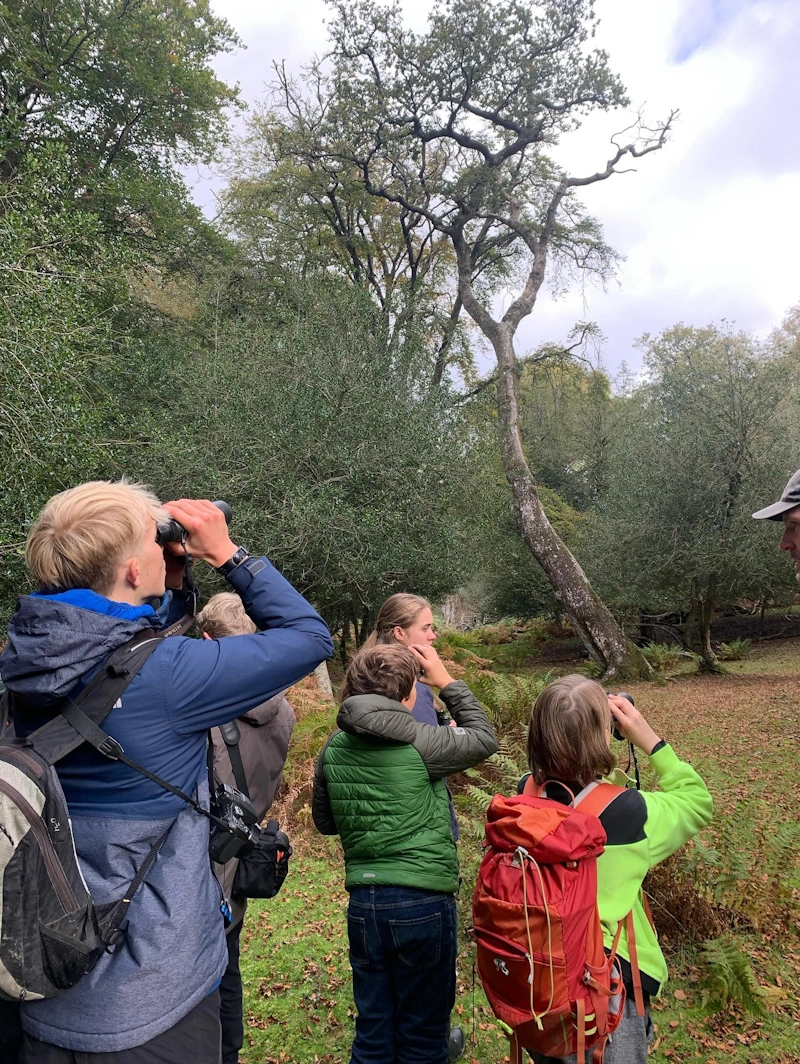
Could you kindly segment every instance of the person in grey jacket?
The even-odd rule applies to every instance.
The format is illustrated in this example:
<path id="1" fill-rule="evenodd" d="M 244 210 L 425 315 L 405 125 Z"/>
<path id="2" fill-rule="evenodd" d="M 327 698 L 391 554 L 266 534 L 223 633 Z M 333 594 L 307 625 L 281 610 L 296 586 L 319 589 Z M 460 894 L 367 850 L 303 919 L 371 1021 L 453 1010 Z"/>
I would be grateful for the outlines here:
<path id="1" fill-rule="evenodd" d="M 292 732 L 296 721 L 292 707 L 281 692 L 237 718 L 238 741 L 237 745 L 248 793 L 260 823 L 270 808 L 280 784 Z M 222 1032 L 222 1064 L 236 1064 L 243 1044 L 243 993 L 239 960 L 239 941 L 247 903 L 246 899 L 233 896 L 232 889 L 239 861 L 235 857 L 223 865 L 214 866 L 224 894 L 230 900 L 232 913 L 230 926 L 226 930 L 228 963 L 220 985 L 220 1016 Z M 210 640 L 254 633 L 258 630 L 247 614 L 239 597 L 232 593 L 225 592 L 212 596 L 197 617 L 197 625 L 204 639 Z M 211 730 L 214 776 L 220 782 L 239 789 L 232 760 L 232 747 L 225 741 L 219 727 Z"/>
<path id="2" fill-rule="evenodd" d="M 165 596 L 165 587 L 179 588 L 183 565 L 178 544 L 162 547 L 158 524 L 171 515 L 186 531 L 188 552 L 216 568 L 232 586 L 260 631 L 212 642 L 175 636 L 161 640 L 103 724 L 135 761 L 207 804 L 207 731 L 239 717 L 311 671 L 334 650 L 326 625 L 305 599 L 262 557 L 251 557 L 231 540 L 221 511 L 208 501 L 182 499 L 165 505 L 139 484 L 92 482 L 52 497 L 27 537 L 27 564 L 40 590 L 20 598 L 8 629 L 8 644 L 0 659 L 0 672 L 11 696 L 16 733 L 25 736 L 57 712 L 56 703 L 86 682 L 110 653 L 143 629 L 157 631 L 174 616 L 178 596 Z M 187 804 L 121 762 L 107 759 L 85 743 L 55 766 L 69 807 L 78 861 L 94 901 L 100 905 L 120 899 L 154 841 L 170 830 L 145 880 L 129 905 L 123 940 L 71 989 L 52 999 L 22 1002 L 23 1064 L 218 1064 L 220 1055 L 219 984 L 227 964 L 220 889 L 210 867 L 208 821 Z"/>

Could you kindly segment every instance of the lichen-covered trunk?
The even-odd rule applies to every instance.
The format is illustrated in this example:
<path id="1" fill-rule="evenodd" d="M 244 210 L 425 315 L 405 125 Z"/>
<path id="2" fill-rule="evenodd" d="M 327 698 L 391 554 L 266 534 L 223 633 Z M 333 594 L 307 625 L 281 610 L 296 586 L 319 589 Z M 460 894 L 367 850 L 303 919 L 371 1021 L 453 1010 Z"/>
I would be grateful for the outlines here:
<path id="1" fill-rule="evenodd" d="M 512 337 L 501 327 L 492 339 L 498 363 L 498 427 L 502 465 L 512 493 L 514 506 L 524 540 L 546 575 L 559 602 L 579 634 L 591 657 L 603 670 L 607 677 L 652 676 L 652 670 L 641 652 L 627 637 L 622 628 L 596 593 L 574 556 L 552 527 L 543 509 L 522 445 L 517 389 L 516 366 Z"/>

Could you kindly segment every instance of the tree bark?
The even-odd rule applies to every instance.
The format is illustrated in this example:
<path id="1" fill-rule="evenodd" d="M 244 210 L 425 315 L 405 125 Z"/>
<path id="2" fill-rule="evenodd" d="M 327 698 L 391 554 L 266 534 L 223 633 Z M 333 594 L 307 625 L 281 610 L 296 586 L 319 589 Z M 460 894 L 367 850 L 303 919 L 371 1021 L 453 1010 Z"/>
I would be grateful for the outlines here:
<path id="1" fill-rule="evenodd" d="M 607 677 L 651 677 L 652 670 L 642 653 L 625 634 L 622 628 L 595 592 L 578 562 L 552 527 L 543 509 L 522 445 L 517 387 L 516 361 L 510 327 L 500 322 L 490 336 L 498 362 L 498 427 L 502 465 L 512 493 L 514 507 L 524 540 L 545 573 L 559 602 L 579 634 L 589 654 Z"/>
<path id="2" fill-rule="evenodd" d="M 716 595 L 717 575 L 713 573 L 707 577 L 705 590 L 701 585 L 699 577 L 693 577 L 693 611 L 696 604 L 696 616 L 699 628 L 701 661 L 700 666 L 700 671 L 721 674 L 725 672 L 714 651 L 711 642 L 711 626 Z"/>
<path id="3" fill-rule="evenodd" d="M 333 691 L 327 664 L 324 660 L 314 671 L 314 677 L 321 692 L 328 698 L 333 700 Z"/>

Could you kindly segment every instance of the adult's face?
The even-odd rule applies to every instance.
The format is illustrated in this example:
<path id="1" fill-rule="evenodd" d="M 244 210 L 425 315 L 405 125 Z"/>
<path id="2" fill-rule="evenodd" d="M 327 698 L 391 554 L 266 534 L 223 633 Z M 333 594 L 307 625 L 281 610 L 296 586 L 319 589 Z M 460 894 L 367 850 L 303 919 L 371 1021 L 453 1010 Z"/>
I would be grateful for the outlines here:
<path id="1" fill-rule="evenodd" d="M 425 645 L 433 643 L 437 636 L 433 626 L 433 616 L 430 608 L 424 607 L 417 615 L 411 625 L 405 628 L 398 625 L 394 627 L 393 632 L 396 640 L 405 646 L 412 644 L 420 644 Z"/>
<path id="2" fill-rule="evenodd" d="M 785 512 L 782 516 L 784 527 L 784 532 L 780 542 L 780 549 L 790 554 L 795 563 L 798 581 L 800 581 L 800 506 Z"/>

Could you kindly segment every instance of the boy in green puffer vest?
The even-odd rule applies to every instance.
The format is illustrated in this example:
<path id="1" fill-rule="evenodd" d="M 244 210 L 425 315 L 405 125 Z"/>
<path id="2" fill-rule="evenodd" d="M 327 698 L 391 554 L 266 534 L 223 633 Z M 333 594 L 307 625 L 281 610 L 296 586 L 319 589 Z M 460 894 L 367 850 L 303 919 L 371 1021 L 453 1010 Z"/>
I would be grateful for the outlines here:
<path id="1" fill-rule="evenodd" d="M 449 1056 L 448 1039 L 449 1019 L 455 998 L 457 855 L 452 833 L 445 777 L 477 764 L 498 750 L 493 730 L 481 707 L 464 682 L 453 680 L 431 646 L 376 645 L 358 652 L 345 678 L 336 730 L 320 753 L 315 769 L 312 811 L 315 825 L 324 834 L 340 834 L 345 856 L 346 888 L 349 892 L 348 929 L 354 996 L 358 1012 L 350 1064 L 446 1064 Z M 416 722 L 411 714 L 417 678 L 439 691 L 457 727 L 433 728 Z"/>

